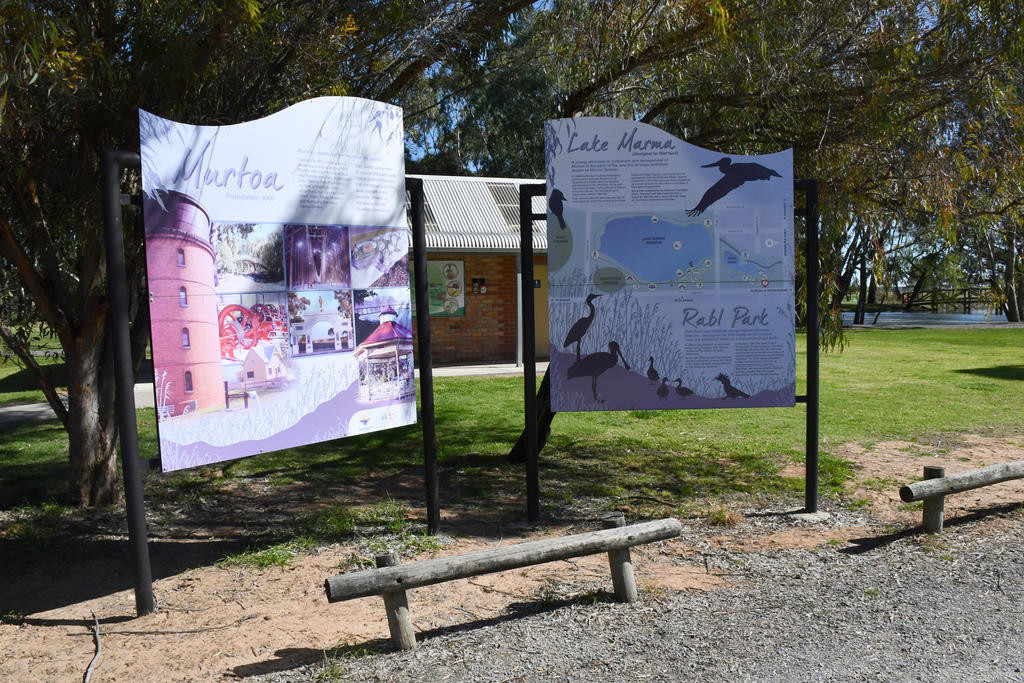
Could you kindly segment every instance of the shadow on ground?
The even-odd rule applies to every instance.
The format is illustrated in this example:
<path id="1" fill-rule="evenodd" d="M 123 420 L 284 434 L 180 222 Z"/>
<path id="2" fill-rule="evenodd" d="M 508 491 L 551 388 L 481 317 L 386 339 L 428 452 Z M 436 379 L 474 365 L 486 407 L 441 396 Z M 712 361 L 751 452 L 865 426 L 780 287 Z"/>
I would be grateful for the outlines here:
<path id="1" fill-rule="evenodd" d="M 1024 381 L 1024 365 L 1003 365 L 985 368 L 972 368 L 955 370 L 962 374 L 969 374 L 1004 380 L 1020 381 Z"/>
<path id="2" fill-rule="evenodd" d="M 274 652 L 274 659 L 236 667 L 231 670 L 234 675 L 243 678 L 290 671 L 299 667 L 341 659 L 386 654 L 394 651 L 390 639 L 375 639 L 370 641 L 324 650 L 305 648 L 285 648 Z M 435 637 L 472 631 L 577 604 L 608 603 L 616 602 L 611 594 L 603 591 L 556 600 L 541 600 L 512 603 L 505 613 L 492 617 L 476 619 L 465 623 L 425 630 L 416 634 L 417 644 Z"/>
<path id="3" fill-rule="evenodd" d="M 39 383 L 35 376 L 27 369 L 20 370 L 0 379 L 0 394 L 34 391 L 39 390 Z M 56 387 L 67 387 L 67 372 L 63 362 L 55 362 L 41 365 L 41 370 L 51 384 Z"/>
<path id="4" fill-rule="evenodd" d="M 867 553 L 900 540 L 925 533 L 919 525 L 885 534 L 852 539 L 848 541 L 851 546 L 840 549 L 838 552 L 851 555 Z M 946 519 L 943 524 L 944 528 L 949 529 L 977 522 L 989 517 L 1009 514 L 1021 509 L 1021 502 L 991 506 L 975 510 L 969 513 Z"/>
<path id="5" fill-rule="evenodd" d="M 323 479 L 268 485 L 263 477 L 224 478 L 214 469 L 179 479 L 163 477 L 164 486 L 151 488 L 146 504 L 152 579 L 157 580 L 213 564 L 226 557 L 316 533 L 309 526 L 317 511 L 327 507 L 357 508 L 387 502 L 399 502 L 409 509 L 407 518 L 414 533 L 425 533 L 423 472 L 419 467 L 399 470 L 366 472 L 354 482 L 328 484 Z M 0 533 L 0 616 L 9 621 L 135 588 L 132 548 L 128 540 L 124 508 L 120 506 L 103 510 L 84 511 L 62 508 L 48 514 L 43 507 L 10 512 Z M 507 540 L 527 535 L 534 528 L 526 523 L 526 504 L 516 493 L 461 504 L 479 494 L 476 475 L 463 480 L 458 470 L 471 464 L 485 466 L 486 456 L 468 456 L 456 460 L 458 467 L 442 469 L 442 532 L 449 535 L 487 538 L 498 532 Z M 581 521 L 570 509 L 545 516 L 544 524 L 575 523 Z M 325 538 L 323 542 L 359 542 L 355 531 L 350 536 Z"/>
<path id="6" fill-rule="evenodd" d="M 0 557 L 4 558 L 0 568 L 0 615 L 31 615 L 135 588 L 131 548 L 127 539 L 87 539 L 68 537 L 42 541 L 35 539 L 0 540 Z M 247 542 L 240 540 L 193 541 L 191 540 L 150 540 L 149 549 L 153 580 L 172 576 L 193 568 L 209 565 L 226 555 L 244 550 Z M 22 621 L 43 625 L 64 625 L 66 620 L 51 621 L 44 618 L 31 618 Z M 91 625 L 87 619 L 74 625 Z"/>

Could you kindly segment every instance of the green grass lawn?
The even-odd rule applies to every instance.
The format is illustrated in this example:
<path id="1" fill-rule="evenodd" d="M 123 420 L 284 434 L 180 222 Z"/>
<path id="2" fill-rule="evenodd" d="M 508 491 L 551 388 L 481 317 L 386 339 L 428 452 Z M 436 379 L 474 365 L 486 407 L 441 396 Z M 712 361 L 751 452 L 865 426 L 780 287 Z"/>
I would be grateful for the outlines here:
<path id="1" fill-rule="evenodd" d="M 780 467 L 804 459 L 805 407 L 797 408 L 564 413 L 555 417 L 550 440 L 541 455 L 542 504 L 550 508 L 583 498 L 601 499 L 609 507 L 628 501 L 665 501 L 680 509 L 713 498 L 746 493 L 783 493 L 802 503 L 802 478 L 780 478 Z M 868 444 L 890 438 L 925 440 L 968 432 L 1024 434 L 1024 330 L 1000 328 L 963 328 L 955 329 L 861 330 L 850 332 L 845 350 L 821 356 L 821 490 L 824 496 L 840 493 L 850 467 L 832 454 L 838 444 L 854 441 Z M 443 504 L 469 503 L 486 507 L 498 500 L 524 497 L 522 467 L 504 459 L 522 429 L 522 378 L 462 377 L 434 379 Z M 224 479 L 261 478 L 275 485 L 297 482 L 331 485 L 357 484 L 368 475 L 422 467 L 421 431 L 419 425 L 242 459 L 219 466 Z M 61 496 L 66 480 L 66 438 L 53 423 L 17 425 L 0 441 L 0 510 Z M 196 482 L 195 472 L 148 476 L 149 496 L 175 495 L 175 482 Z M 138 411 L 142 456 L 149 457 L 156 453 L 155 419 L 151 410 Z M 798 393 L 805 393 L 804 337 L 798 337 Z"/>
<path id="2" fill-rule="evenodd" d="M 0 340 L 0 407 L 41 401 L 45 400 L 34 376 L 22 367 L 21 363 L 4 343 Z M 43 334 L 36 330 L 31 343 L 34 350 L 36 361 L 54 384 L 61 390 L 66 387 L 67 383 L 61 348 L 57 339 L 47 334 Z"/>
<path id="3" fill-rule="evenodd" d="M 0 407 L 5 406 L 46 401 L 35 378 L 29 371 L 25 369 L 12 357 L 2 357 L 0 361 Z M 54 355 L 37 357 L 36 361 L 51 380 L 61 390 L 66 389 L 67 381 L 63 359 Z"/>

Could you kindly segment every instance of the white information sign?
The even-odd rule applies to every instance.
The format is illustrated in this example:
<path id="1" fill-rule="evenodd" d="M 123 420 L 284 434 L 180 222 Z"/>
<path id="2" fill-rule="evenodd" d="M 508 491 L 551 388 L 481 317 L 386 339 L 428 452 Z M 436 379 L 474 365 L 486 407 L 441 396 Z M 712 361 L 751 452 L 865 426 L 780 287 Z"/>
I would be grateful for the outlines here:
<path id="1" fill-rule="evenodd" d="M 413 423 L 416 415 L 406 216 L 402 111 L 395 106 L 363 99 L 327 97 L 304 101 L 260 120 L 225 126 L 201 126 L 171 121 L 140 110 L 146 249 L 161 462 L 167 471 Z"/>
<path id="2" fill-rule="evenodd" d="M 702 149 L 647 124 L 608 118 L 576 118 L 550 121 L 546 124 L 549 308 L 552 410 L 559 411 L 786 406 L 795 402 L 793 175 L 791 150 L 762 156 L 733 155 Z"/>

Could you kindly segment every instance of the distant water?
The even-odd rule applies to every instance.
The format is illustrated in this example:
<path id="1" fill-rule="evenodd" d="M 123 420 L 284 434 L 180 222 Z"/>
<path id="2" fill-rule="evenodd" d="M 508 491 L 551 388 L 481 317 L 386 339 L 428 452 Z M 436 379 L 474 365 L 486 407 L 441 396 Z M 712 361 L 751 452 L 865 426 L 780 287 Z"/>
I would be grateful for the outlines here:
<path id="1" fill-rule="evenodd" d="M 878 317 L 876 322 L 874 313 L 866 313 L 865 318 L 865 325 L 890 326 L 921 326 L 962 325 L 992 323 L 1006 323 L 1006 315 L 993 313 L 987 316 L 983 313 L 960 314 L 956 313 L 900 312 L 882 312 Z M 854 316 L 853 312 L 842 312 L 842 319 L 845 326 L 853 323 Z"/>

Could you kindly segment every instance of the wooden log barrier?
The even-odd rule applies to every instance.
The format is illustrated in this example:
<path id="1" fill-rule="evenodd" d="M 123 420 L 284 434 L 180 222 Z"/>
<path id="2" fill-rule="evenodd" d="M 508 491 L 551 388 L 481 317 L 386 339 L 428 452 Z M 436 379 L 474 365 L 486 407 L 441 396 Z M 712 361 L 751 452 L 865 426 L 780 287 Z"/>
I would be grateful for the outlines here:
<path id="1" fill-rule="evenodd" d="M 927 466 L 923 469 L 925 480 L 902 486 L 899 491 L 901 499 L 905 502 L 925 501 L 922 526 L 926 532 L 941 532 L 943 523 L 944 496 L 1010 480 L 1024 478 L 1024 461 L 1015 461 L 981 468 L 952 475 L 945 476 L 943 467 Z"/>
<path id="2" fill-rule="evenodd" d="M 620 549 L 608 550 L 608 554 L 614 594 L 617 600 L 621 602 L 633 602 L 638 599 L 638 595 L 629 547 Z M 625 526 L 625 521 L 622 513 L 607 515 L 602 519 L 602 526 L 606 529 L 621 528 Z"/>
<path id="3" fill-rule="evenodd" d="M 676 537 L 681 534 L 681 525 L 676 519 L 669 518 L 626 526 L 620 512 L 617 519 L 611 516 L 604 518 L 605 529 L 576 535 L 542 540 L 395 566 L 387 566 L 398 558 L 384 556 L 377 558 L 378 568 L 332 576 L 325 580 L 325 592 L 330 603 L 375 595 L 383 595 L 393 642 L 397 649 L 412 649 L 415 645 L 405 592 L 411 589 L 463 578 L 604 552 L 608 552 L 616 598 L 626 603 L 637 600 L 637 591 L 628 549 L 633 546 Z"/>
<path id="4" fill-rule="evenodd" d="M 407 650 L 415 648 L 415 634 L 409 613 L 407 597 L 405 590 L 387 591 L 382 594 L 393 643 L 397 649 Z M 378 568 L 397 566 L 400 558 L 396 552 L 376 556 L 376 564 Z"/>

